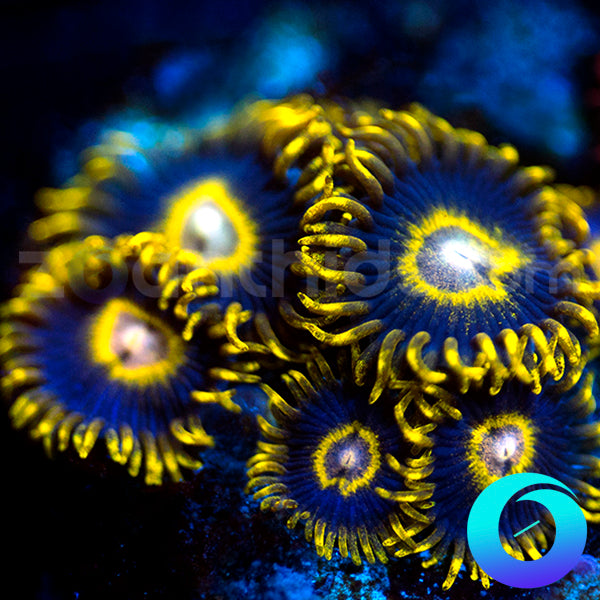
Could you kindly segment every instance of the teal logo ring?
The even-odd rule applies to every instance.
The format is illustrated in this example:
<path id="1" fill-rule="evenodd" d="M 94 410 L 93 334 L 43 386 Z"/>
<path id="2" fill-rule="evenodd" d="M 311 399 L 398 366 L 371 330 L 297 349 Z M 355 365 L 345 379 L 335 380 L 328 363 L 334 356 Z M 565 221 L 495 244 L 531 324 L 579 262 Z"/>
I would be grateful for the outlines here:
<path id="1" fill-rule="evenodd" d="M 557 581 L 570 572 L 577 563 L 584 549 L 587 536 L 587 525 L 585 517 L 575 499 L 575 495 L 566 485 L 549 476 L 536 473 L 517 473 L 499 479 L 483 490 L 471 508 L 467 524 L 467 538 L 470 550 L 475 560 L 484 572 L 494 579 L 509 586 L 521 588 L 533 588 L 545 586 Z M 499 528 L 502 510 L 515 494 L 530 486 L 540 484 L 563 488 L 564 492 L 553 488 L 533 490 L 520 497 L 515 501 L 533 501 L 542 504 L 551 513 L 555 523 L 555 538 L 551 549 L 541 558 L 531 561 L 522 561 L 508 554 L 501 543 Z M 515 533 L 515 537 L 536 525 L 539 521 Z"/>

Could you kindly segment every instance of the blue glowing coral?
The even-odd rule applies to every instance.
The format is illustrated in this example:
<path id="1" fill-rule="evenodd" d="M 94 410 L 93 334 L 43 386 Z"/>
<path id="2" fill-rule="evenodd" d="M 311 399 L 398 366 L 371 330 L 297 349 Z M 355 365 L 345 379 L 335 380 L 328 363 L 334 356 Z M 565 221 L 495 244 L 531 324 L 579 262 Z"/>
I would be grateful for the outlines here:
<path id="1" fill-rule="evenodd" d="M 580 381 L 570 389 L 549 384 L 539 396 L 515 380 L 510 381 L 496 397 L 481 391 L 471 391 L 450 401 L 459 413 L 439 421 L 423 436 L 424 412 L 419 408 L 407 419 L 401 418 L 401 429 L 406 437 L 425 450 L 419 457 L 421 464 L 410 466 L 414 486 L 435 484 L 430 499 L 434 503 L 428 514 L 434 524 L 417 543 L 416 552 L 431 551 L 423 564 L 427 567 L 450 559 L 444 589 L 452 586 L 465 560 L 471 579 L 480 579 L 486 588 L 489 584 L 489 578 L 475 563 L 466 546 L 466 525 L 471 506 L 481 491 L 499 478 L 515 473 L 530 472 L 546 474 L 556 478 L 575 491 L 587 520 L 592 523 L 600 522 L 600 490 L 597 486 L 600 475 L 600 429 L 593 392 L 593 372 L 585 371 Z M 526 557 L 536 561 L 549 547 L 552 531 L 548 514 L 533 503 L 511 502 L 500 524 L 500 535 L 506 551 L 522 560 Z M 538 526 L 515 537 L 516 533 L 537 521 Z M 397 556 L 404 556 L 407 550 L 401 549 Z"/>
<path id="2" fill-rule="evenodd" d="M 151 144 L 132 135 L 116 134 L 84 153 L 82 170 L 61 189 L 42 189 L 37 198 L 44 215 L 29 226 L 30 239 L 46 254 L 1 309 L 0 382 L 8 398 L 11 423 L 41 440 L 49 454 L 74 450 L 80 458 L 107 456 L 150 485 L 180 479 L 201 468 L 205 451 L 221 433 L 245 454 L 231 459 L 248 477 L 246 492 L 293 529 L 302 522 L 304 536 L 320 557 L 375 563 L 426 551 L 424 566 L 449 561 L 443 590 L 452 587 L 464 562 L 472 578 L 490 584 L 466 548 L 466 517 L 477 494 L 497 478 L 523 470 L 550 474 L 578 492 L 588 522 L 600 523 L 600 431 L 589 366 L 600 339 L 596 200 L 587 188 L 555 184 L 549 167 L 520 167 L 518 152 L 510 145 L 493 147 L 476 131 L 458 129 L 416 104 L 398 112 L 379 107 L 378 102 L 319 99 L 301 95 L 249 104 L 215 128 L 193 135 L 177 128 L 174 143 Z M 507 510 L 500 532 L 507 553 L 537 559 L 551 543 L 545 515 L 519 503 Z M 233 412 L 245 412 L 244 431 L 231 431 Z M 515 540 L 513 534 L 537 519 L 541 523 Z M 232 448 L 226 444 L 212 455 L 227 458 Z"/>
<path id="3" fill-rule="evenodd" d="M 422 499 L 431 493 L 426 486 L 417 491 L 410 489 L 403 479 L 404 468 L 401 464 L 405 451 L 393 419 L 392 404 L 369 407 L 367 392 L 350 382 L 338 381 L 323 358 L 316 355 L 307 365 L 308 376 L 299 371 L 291 371 L 282 377 L 288 388 L 280 394 L 269 386 L 263 386 L 270 398 L 270 406 L 274 422 L 258 417 L 263 440 L 258 443 L 257 453 L 248 462 L 249 489 L 260 502 L 262 510 L 289 512 L 287 527 L 294 528 L 299 521 L 303 521 L 307 541 L 312 541 L 319 555 L 331 559 L 335 546 L 343 558 L 349 557 L 359 565 L 363 554 L 370 563 L 377 561 L 388 562 L 386 546 L 397 543 L 409 549 L 414 546 L 410 537 L 423 529 L 429 522 L 419 511 Z"/>
<path id="4" fill-rule="evenodd" d="M 102 235 L 110 237 L 126 233 L 135 234 L 144 231 L 152 231 L 167 234 L 170 245 L 201 254 L 210 231 L 190 231 L 194 224 L 186 221 L 186 217 L 193 218 L 183 210 L 191 210 L 189 194 L 196 188 L 199 201 L 206 201 L 211 192 L 202 187 L 202 183 L 218 181 L 233 194 L 242 197 L 254 197 L 269 179 L 264 170 L 260 168 L 258 152 L 252 152 L 250 147 L 243 151 L 226 143 L 224 134 L 217 142 L 210 133 L 197 134 L 181 128 L 171 129 L 172 135 L 182 137 L 180 144 L 158 144 L 149 148 L 140 131 L 138 135 L 121 132 L 107 133 L 101 143 L 91 147 L 82 153 L 82 169 L 61 188 L 45 188 L 38 192 L 37 200 L 41 210 L 48 214 L 30 225 L 30 234 L 34 241 L 41 243 L 53 243 L 83 238 L 88 235 Z M 196 228 L 200 220 L 196 218 Z"/>
<path id="5" fill-rule="evenodd" d="M 268 161 L 264 159 L 255 134 L 237 116 L 216 132 L 203 132 L 201 141 L 194 137 L 180 148 L 164 147 L 146 148 L 130 135 L 116 134 L 104 144 L 91 148 L 85 153 L 83 170 L 62 189 L 43 189 L 38 195 L 38 202 L 47 215 L 31 224 L 30 235 L 36 242 L 49 244 L 81 239 L 90 234 L 111 237 L 125 233 L 154 232 L 156 252 L 168 247 L 171 256 L 158 276 L 165 291 L 159 305 L 164 308 L 172 298 L 180 298 L 177 314 L 188 320 L 185 337 L 189 339 L 200 323 L 222 319 L 228 340 L 239 350 L 247 347 L 239 338 L 238 328 L 252 316 L 271 311 L 284 292 L 287 267 L 297 231 L 298 216 L 294 213 L 288 189 L 276 180 Z M 259 330 L 270 340 L 274 338 L 266 324 Z"/>
<path id="6" fill-rule="evenodd" d="M 582 249 L 590 230 L 582 210 L 564 186 L 551 187 L 552 171 L 541 167 L 518 167 L 518 154 L 512 146 L 492 147 L 476 132 L 456 128 L 417 105 L 404 112 L 384 111 L 371 118 L 370 135 L 353 139 L 351 131 L 345 147 L 345 160 L 337 162 L 332 172 L 332 186 L 325 188 L 320 199 L 306 210 L 301 225 L 306 235 L 300 239 L 300 273 L 316 276 L 322 284 L 298 296 L 311 316 L 300 313 L 290 304 L 283 307 L 290 324 L 310 331 L 316 339 L 332 346 L 354 345 L 356 381 L 361 381 L 374 363 L 378 367 L 377 393 L 391 376 L 415 377 L 427 385 L 440 385 L 466 391 L 471 384 L 483 385 L 496 394 L 506 379 L 515 376 L 539 393 L 543 379 L 577 378 L 584 360 L 586 344 L 600 332 L 591 306 L 599 286 Z"/>
<path id="7" fill-rule="evenodd" d="M 189 316 L 189 330 L 195 327 L 206 317 L 206 311 L 217 309 L 225 315 L 247 311 L 263 314 L 274 307 L 285 291 L 286 268 L 289 264 L 292 244 L 296 236 L 298 216 L 292 210 L 289 192 L 274 180 L 272 173 L 258 158 L 248 156 L 239 158 L 228 170 L 214 171 L 210 177 L 202 178 L 181 189 L 164 223 L 165 242 L 169 246 L 181 248 L 172 267 L 175 273 L 167 293 L 186 292 L 179 304 L 179 310 Z M 238 342 L 234 334 L 229 341 Z M 236 328 L 226 325 L 229 332 Z"/>
<path id="8" fill-rule="evenodd" d="M 82 242 L 60 247 L 50 252 L 41 267 L 30 271 L 14 296 L 2 308 L 3 341 L 1 355 L 2 387 L 12 400 L 9 413 L 15 428 L 27 427 L 33 438 L 41 438 L 48 452 L 65 451 L 71 445 L 81 458 L 88 458 L 98 439 L 104 439 L 109 456 L 135 476 L 142 471 L 147 484 L 160 484 L 167 473 L 175 481 L 182 479 L 182 470 L 197 470 L 202 466 L 197 453 L 214 443 L 201 424 L 201 406 L 207 402 L 218 403 L 230 410 L 240 410 L 231 400 L 232 391 L 217 391 L 215 385 L 221 373 L 228 372 L 227 364 L 217 364 L 209 342 L 189 344 L 182 339 L 180 321 L 158 309 L 156 296 L 160 293 L 155 276 L 156 265 L 144 263 L 136 238 L 121 238 L 113 243 L 94 237 Z M 228 378 L 251 382 L 257 378 L 250 374 L 241 373 Z"/>

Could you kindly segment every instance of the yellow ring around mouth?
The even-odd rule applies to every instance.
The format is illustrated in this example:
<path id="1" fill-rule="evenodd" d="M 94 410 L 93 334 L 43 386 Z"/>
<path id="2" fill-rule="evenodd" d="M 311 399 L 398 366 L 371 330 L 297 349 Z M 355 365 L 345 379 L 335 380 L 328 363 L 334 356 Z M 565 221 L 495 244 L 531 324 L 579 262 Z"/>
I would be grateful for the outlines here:
<path id="1" fill-rule="evenodd" d="M 145 387 L 157 382 L 166 382 L 175 375 L 184 360 L 184 344 L 182 339 L 165 323 L 159 318 L 145 311 L 134 303 L 122 298 L 113 298 L 107 302 L 93 318 L 89 331 L 89 343 L 91 356 L 94 362 L 105 367 L 111 379 L 118 380 L 130 385 Z M 113 337 L 121 316 L 126 316 L 146 327 L 159 337 L 164 349 L 164 356 L 154 362 L 132 366 L 127 366 L 118 353 L 114 351 Z"/>
<path id="2" fill-rule="evenodd" d="M 322 489 L 337 487 L 341 495 L 345 497 L 352 495 L 362 488 L 367 487 L 372 483 L 374 477 L 381 465 L 379 443 L 374 432 L 357 421 L 337 428 L 326 435 L 320 442 L 312 456 L 314 471 Z M 351 479 L 341 476 L 331 476 L 326 464 L 330 453 L 336 451 L 335 446 L 341 443 L 347 438 L 353 435 L 357 436 L 364 445 L 367 454 L 365 466 L 361 468 L 362 472 L 359 476 Z"/>
<path id="3" fill-rule="evenodd" d="M 201 253 L 197 253 L 199 258 L 199 266 L 204 266 L 221 275 L 239 275 L 245 270 L 250 268 L 257 259 L 258 247 L 258 229 L 255 223 L 245 211 L 241 202 L 232 194 L 227 181 L 219 178 L 205 178 L 188 185 L 175 194 L 169 203 L 170 207 L 164 222 L 164 230 L 167 241 L 175 247 L 183 247 L 182 239 L 186 224 L 192 213 L 205 204 L 212 203 L 220 208 L 233 227 L 237 238 L 237 243 L 234 251 L 229 255 L 203 259 Z"/>
<path id="4" fill-rule="evenodd" d="M 538 431 L 529 418 L 517 412 L 512 412 L 488 417 L 484 422 L 478 425 L 472 430 L 466 455 L 469 469 L 473 476 L 478 489 L 482 490 L 501 477 L 497 474 L 490 473 L 481 455 L 482 446 L 485 437 L 511 427 L 518 430 L 522 438 L 523 451 L 517 463 L 511 466 L 506 475 L 530 471 L 533 466 L 536 455 L 536 435 Z"/>
<path id="5" fill-rule="evenodd" d="M 504 241 L 500 230 L 496 228 L 491 232 L 465 215 L 444 209 L 440 207 L 417 224 L 409 224 L 407 239 L 404 245 L 404 251 L 397 264 L 397 271 L 404 285 L 415 292 L 423 295 L 439 304 L 462 305 L 468 307 L 478 304 L 505 300 L 508 296 L 508 290 L 503 280 L 506 276 L 514 273 L 530 262 L 530 258 L 524 255 L 520 249 Z M 430 283 L 419 269 L 418 258 L 432 235 L 449 228 L 457 229 L 476 242 L 485 251 L 487 285 L 480 284 L 460 291 L 446 290 Z"/>

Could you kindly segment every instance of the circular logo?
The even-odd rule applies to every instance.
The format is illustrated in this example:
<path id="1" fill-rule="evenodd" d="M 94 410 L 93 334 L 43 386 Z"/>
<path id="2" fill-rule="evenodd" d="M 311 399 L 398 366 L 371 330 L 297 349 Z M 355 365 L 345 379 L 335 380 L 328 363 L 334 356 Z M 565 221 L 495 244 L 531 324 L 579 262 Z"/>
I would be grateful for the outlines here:
<path id="1" fill-rule="evenodd" d="M 584 514 L 575 500 L 575 495 L 567 486 L 552 477 L 535 473 L 518 473 L 501 478 L 484 489 L 471 508 L 467 525 L 467 539 L 472 555 L 483 571 L 496 580 L 510 586 L 522 588 L 534 588 L 548 585 L 562 578 L 575 566 L 584 550 L 587 534 L 587 526 Z M 522 561 L 508 554 L 503 547 L 500 538 L 499 527 L 502 510 L 515 494 L 531 485 L 549 485 L 562 488 L 565 492 L 554 489 L 540 489 L 529 492 L 518 498 L 517 502 L 529 500 L 540 503 L 550 511 L 555 523 L 555 538 L 551 549 L 541 558 L 531 561 Z M 512 533 L 516 537 L 537 524 L 539 520 L 518 532 Z"/>

